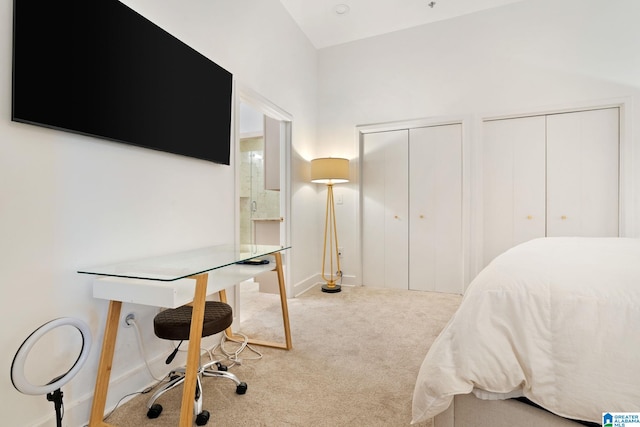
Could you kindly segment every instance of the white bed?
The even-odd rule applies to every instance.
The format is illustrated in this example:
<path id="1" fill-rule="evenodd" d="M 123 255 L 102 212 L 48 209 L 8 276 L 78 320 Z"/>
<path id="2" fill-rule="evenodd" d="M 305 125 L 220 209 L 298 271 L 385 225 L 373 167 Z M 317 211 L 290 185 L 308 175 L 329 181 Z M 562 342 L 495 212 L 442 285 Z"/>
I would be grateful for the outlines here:
<path id="1" fill-rule="evenodd" d="M 512 248 L 492 261 L 470 284 L 459 309 L 431 347 L 423 362 L 416 383 L 413 399 L 413 423 L 425 420 L 445 412 L 455 396 L 473 393 L 480 399 L 503 399 L 514 396 L 523 396 L 554 414 L 571 419 L 600 423 L 603 412 L 640 412 L 640 239 L 612 238 L 577 238 L 536 239 Z"/>

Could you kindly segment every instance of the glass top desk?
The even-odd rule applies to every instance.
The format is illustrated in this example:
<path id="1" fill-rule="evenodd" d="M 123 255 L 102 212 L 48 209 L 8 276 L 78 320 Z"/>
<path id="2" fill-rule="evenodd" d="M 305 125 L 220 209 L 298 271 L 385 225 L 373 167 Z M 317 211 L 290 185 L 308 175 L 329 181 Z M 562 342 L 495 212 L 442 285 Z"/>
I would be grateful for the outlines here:
<path id="1" fill-rule="evenodd" d="M 250 343 L 290 350 L 292 347 L 281 252 L 291 247 L 285 246 L 261 245 L 220 245 L 149 258 L 81 269 L 78 273 L 98 276 L 93 283 L 93 297 L 110 300 L 89 423 L 90 427 L 109 426 L 103 420 L 122 303 L 123 302 L 173 308 L 189 303 L 193 306 L 185 382 L 183 388 L 180 422 L 180 427 L 191 427 L 193 420 L 193 410 L 197 373 L 200 363 L 200 346 L 206 296 L 218 292 L 221 301 L 227 302 L 225 289 L 266 271 L 273 270 L 277 272 L 284 328 L 285 342 L 281 343 L 250 339 Z M 268 264 L 251 265 L 245 262 L 255 258 L 268 259 Z M 233 334 L 230 327 L 226 332 L 233 339 Z"/>

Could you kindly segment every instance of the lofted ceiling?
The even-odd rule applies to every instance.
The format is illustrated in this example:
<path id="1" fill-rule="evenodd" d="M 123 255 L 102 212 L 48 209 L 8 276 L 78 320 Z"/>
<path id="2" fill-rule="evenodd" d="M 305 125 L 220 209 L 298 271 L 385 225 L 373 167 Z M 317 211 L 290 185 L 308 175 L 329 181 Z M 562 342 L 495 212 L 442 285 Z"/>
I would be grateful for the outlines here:
<path id="1" fill-rule="evenodd" d="M 317 49 L 404 29 L 513 3 L 524 0 L 279 0 Z"/>

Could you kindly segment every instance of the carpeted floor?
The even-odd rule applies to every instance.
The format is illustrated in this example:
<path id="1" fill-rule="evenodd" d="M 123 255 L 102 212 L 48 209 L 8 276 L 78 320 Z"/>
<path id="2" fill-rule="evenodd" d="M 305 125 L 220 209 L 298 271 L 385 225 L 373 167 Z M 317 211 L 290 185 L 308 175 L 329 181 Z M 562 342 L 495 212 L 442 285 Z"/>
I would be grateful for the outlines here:
<path id="1" fill-rule="evenodd" d="M 459 305 L 462 296 L 447 294 L 359 287 L 343 287 L 343 291 L 336 294 L 326 294 L 315 288 L 289 301 L 293 346 L 292 351 L 255 347 L 264 354 L 261 360 L 250 360 L 254 355 L 245 349 L 242 363 L 229 369 L 249 385 L 246 395 L 235 395 L 235 385 L 230 381 L 218 378 L 205 378 L 203 382 L 204 408 L 211 412 L 208 427 L 250 426 L 344 426 L 389 427 L 410 426 L 412 393 L 419 368 L 428 348 Z M 243 293 L 242 310 L 244 314 L 239 332 L 266 339 L 283 339 L 278 296 L 255 292 Z M 178 426 L 181 387 L 177 387 L 159 399 L 165 410 L 157 420 L 147 419 L 145 405 L 150 394 L 138 396 L 117 409 L 106 422 L 119 427 L 161 426 Z M 431 426 L 430 422 L 417 425 L 421 427 Z"/>

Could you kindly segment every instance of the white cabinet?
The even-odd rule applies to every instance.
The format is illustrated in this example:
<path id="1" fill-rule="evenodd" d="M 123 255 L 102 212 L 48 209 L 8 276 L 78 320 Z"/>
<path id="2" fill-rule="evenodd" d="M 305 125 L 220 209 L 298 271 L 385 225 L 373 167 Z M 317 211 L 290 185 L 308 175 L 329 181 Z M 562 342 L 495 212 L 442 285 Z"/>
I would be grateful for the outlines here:
<path id="1" fill-rule="evenodd" d="M 252 241 L 253 242 L 258 245 L 280 245 L 280 228 L 281 220 L 276 218 L 266 218 L 264 219 L 252 219 L 253 223 L 254 237 Z M 279 293 L 279 284 L 276 270 L 271 269 L 271 270 L 260 273 L 254 277 L 254 281 L 259 283 L 259 291 L 269 293 Z"/>
<path id="2" fill-rule="evenodd" d="M 264 172 L 265 176 L 264 180 L 265 190 L 269 190 L 280 191 L 280 154 L 282 131 L 282 123 L 278 120 L 265 115 L 264 120 Z"/>
<path id="3" fill-rule="evenodd" d="M 490 121 L 484 122 L 483 153 L 483 257 L 485 265 L 502 252 L 520 243 L 537 237 L 552 236 L 618 236 L 619 200 L 619 139 L 618 108 L 605 109 Z"/>
<path id="4" fill-rule="evenodd" d="M 419 290 L 463 293 L 462 238 L 462 140 L 461 125 L 454 124 L 367 134 L 363 143 L 362 180 L 363 209 L 362 213 L 363 235 L 363 285 Z"/>

